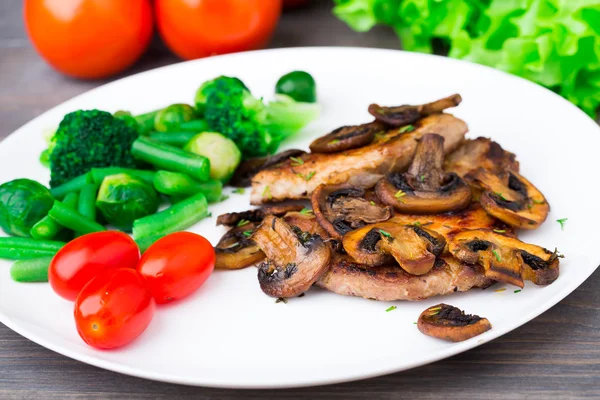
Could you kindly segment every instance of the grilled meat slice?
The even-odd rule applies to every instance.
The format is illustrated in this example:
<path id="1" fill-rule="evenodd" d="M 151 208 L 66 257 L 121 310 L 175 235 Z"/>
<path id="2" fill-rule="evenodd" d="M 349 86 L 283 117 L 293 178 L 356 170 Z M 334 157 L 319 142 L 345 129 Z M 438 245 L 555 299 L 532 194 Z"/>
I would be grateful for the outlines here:
<path id="1" fill-rule="evenodd" d="M 252 178 L 251 203 L 257 205 L 273 201 L 279 201 L 287 199 L 302 199 L 310 197 L 311 193 L 321 184 L 332 185 L 346 183 L 366 189 L 371 188 L 388 172 L 405 169 L 411 162 L 417 146 L 417 140 L 427 133 L 436 133 L 444 137 L 444 152 L 447 154 L 455 149 L 461 142 L 468 129 L 466 123 L 449 114 L 436 114 L 419 120 L 415 125 L 416 129 L 408 133 L 400 133 L 397 128 L 377 137 L 370 145 L 340 153 L 328 154 L 310 154 L 303 156 L 303 163 L 299 165 L 290 159 L 279 166 L 263 170 Z"/>
<path id="2" fill-rule="evenodd" d="M 349 295 L 383 301 L 406 300 L 411 301 L 420 300 L 439 295 L 445 295 L 455 292 L 464 292 L 476 287 L 485 288 L 494 282 L 485 277 L 481 268 L 460 262 L 450 255 L 446 254 L 440 257 L 431 271 L 424 275 L 416 276 L 407 273 L 397 266 L 385 266 L 373 268 L 353 262 L 349 256 L 336 253 L 332 259 L 329 270 L 317 282 L 318 286 L 341 295 Z"/>
<path id="3" fill-rule="evenodd" d="M 463 178 L 468 179 L 467 175 L 481 168 L 491 171 L 495 175 L 509 170 L 519 172 L 519 164 L 514 154 L 505 150 L 496 142 L 484 137 L 479 137 L 476 139 L 465 140 L 455 151 L 448 155 L 444 163 L 444 169 L 448 172 L 454 172 Z"/>

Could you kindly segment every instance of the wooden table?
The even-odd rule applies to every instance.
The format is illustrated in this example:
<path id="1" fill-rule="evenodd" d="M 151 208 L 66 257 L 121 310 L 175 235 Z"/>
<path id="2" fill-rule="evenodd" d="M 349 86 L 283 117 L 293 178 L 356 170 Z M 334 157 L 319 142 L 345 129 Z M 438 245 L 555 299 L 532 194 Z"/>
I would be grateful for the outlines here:
<path id="1" fill-rule="evenodd" d="M 158 399 L 217 398 L 223 399 L 266 398 L 440 398 L 475 399 L 532 398 L 565 398 L 600 397 L 600 273 L 596 272 L 576 291 L 550 310 L 526 325 L 492 342 L 465 353 L 437 363 L 405 372 L 359 382 L 312 388 L 276 391 L 255 391 L 206 389 L 158 383 L 109 372 L 66 358 L 29 341 L 0 324 L 0 399 L 70 399 L 75 398 Z M 54 72 L 41 61 L 30 46 L 23 31 L 20 10 L 21 2 L 14 0 L 1 0 L 0 5 L 0 139 L 42 112 L 105 81 L 84 82 L 68 79 Z M 354 33 L 330 15 L 330 1 L 323 0 L 309 10 L 300 10 L 284 15 L 271 47 L 332 45 L 399 48 L 396 37 L 388 30 L 377 29 L 367 34 Z M 127 75 L 179 61 L 156 41 L 150 50 Z"/>

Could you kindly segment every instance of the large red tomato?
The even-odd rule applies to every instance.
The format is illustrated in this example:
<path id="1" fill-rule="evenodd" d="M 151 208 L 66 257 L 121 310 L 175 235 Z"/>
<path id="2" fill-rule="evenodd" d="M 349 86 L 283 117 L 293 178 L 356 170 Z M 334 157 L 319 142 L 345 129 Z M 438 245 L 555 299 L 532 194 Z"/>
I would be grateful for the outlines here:
<path id="1" fill-rule="evenodd" d="M 135 62 L 145 50 L 151 39 L 153 26 L 150 0 L 24 0 L 24 18 L 28 35 L 39 54 L 56 69 L 65 74 L 79 78 L 104 78 L 120 72 Z"/>
<path id="2" fill-rule="evenodd" d="M 282 7 L 282 0 L 155 0 L 155 8 L 157 25 L 163 39 L 169 48 L 180 57 L 186 59 L 192 59 L 215 55 L 256 49 L 264 47 L 272 35 L 280 16 Z"/>

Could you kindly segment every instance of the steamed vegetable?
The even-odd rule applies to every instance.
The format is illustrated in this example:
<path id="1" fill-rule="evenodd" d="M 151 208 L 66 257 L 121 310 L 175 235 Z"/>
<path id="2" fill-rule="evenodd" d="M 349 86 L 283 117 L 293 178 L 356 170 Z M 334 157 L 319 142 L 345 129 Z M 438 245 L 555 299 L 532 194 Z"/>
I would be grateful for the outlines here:
<path id="1" fill-rule="evenodd" d="M 30 231 L 31 236 L 36 239 L 47 240 L 54 239 L 63 228 L 57 221 L 49 215 L 47 215 L 43 218 L 32 227 Z M 62 202 L 66 206 L 74 210 L 77 206 L 79 196 L 77 192 L 71 192 L 66 195 Z"/>
<path id="2" fill-rule="evenodd" d="M 500 0 L 404 0 L 400 1 L 378 0 L 335 0 L 334 13 L 354 29 L 362 32 L 370 30 L 376 24 L 390 25 L 400 38 L 405 50 L 432 53 L 435 41 L 449 47 L 449 56 L 494 67 L 528 79 L 547 87 L 573 102 L 592 116 L 600 103 L 600 31 L 597 24 L 600 19 L 600 3 L 595 1 L 531 0 L 514 1 Z"/>
<path id="3" fill-rule="evenodd" d="M 50 189 L 50 191 L 54 198 L 59 200 L 65 197 L 69 193 L 74 192 L 78 192 L 88 183 L 93 182 L 93 178 L 90 172 L 86 172 L 86 173 L 76 177 L 60 185 Z"/>
<path id="4" fill-rule="evenodd" d="M 181 147 L 185 146 L 188 142 L 201 131 L 188 131 L 166 132 L 152 132 L 147 136 L 154 141 L 168 145 L 177 147 Z"/>
<path id="5" fill-rule="evenodd" d="M 48 282 L 48 269 L 53 257 L 51 256 L 45 256 L 43 257 L 17 261 L 11 266 L 10 273 L 12 279 L 17 282 Z"/>
<path id="6" fill-rule="evenodd" d="M 313 77 L 308 73 L 304 71 L 293 71 L 283 76 L 276 82 L 275 93 L 287 95 L 296 101 L 300 102 L 315 103 L 317 98 L 316 89 L 316 83 Z"/>
<path id="7" fill-rule="evenodd" d="M 0 185 L 0 226 L 4 232 L 11 235 L 29 237 L 31 228 L 46 215 L 53 205 L 54 199 L 49 190 L 38 182 L 27 179 L 17 179 Z"/>
<path id="8" fill-rule="evenodd" d="M 111 175 L 122 174 L 124 173 L 135 177 L 146 182 L 147 183 L 152 184 L 154 177 L 155 172 L 156 171 L 125 168 L 115 167 L 109 167 L 105 168 L 95 168 L 91 170 L 91 175 L 95 184 L 100 185 L 106 177 Z"/>
<path id="9" fill-rule="evenodd" d="M 186 104 L 173 104 L 157 112 L 154 119 L 154 129 L 160 132 L 164 132 L 177 129 L 182 123 L 193 120 L 195 116 L 195 112 L 194 108 Z"/>
<path id="10" fill-rule="evenodd" d="M 53 206 L 50 210 L 48 214 L 61 225 L 80 234 L 85 234 L 107 230 L 102 225 L 85 217 L 75 210 L 60 202 L 55 201 Z"/>
<path id="11" fill-rule="evenodd" d="M 223 185 L 220 181 L 212 179 L 205 182 L 198 182 L 184 174 L 166 171 L 157 171 L 154 182 L 154 188 L 159 192 L 169 196 L 181 197 L 182 199 L 200 193 L 204 194 L 208 202 L 216 202 L 220 200 L 222 196 L 222 189 Z"/>
<path id="12" fill-rule="evenodd" d="M 125 174 L 118 174 L 105 177 L 97 195 L 96 205 L 108 223 L 126 231 L 130 231 L 135 220 L 154 213 L 158 210 L 160 200 L 156 192 L 152 186 L 137 178 L 131 175 Z"/>
<path id="13" fill-rule="evenodd" d="M 214 132 L 203 132 L 193 137 L 184 148 L 186 151 L 203 156 L 209 159 L 210 163 L 210 177 L 227 183 L 235 171 L 241 160 L 241 152 L 233 141 L 218 133 Z"/>

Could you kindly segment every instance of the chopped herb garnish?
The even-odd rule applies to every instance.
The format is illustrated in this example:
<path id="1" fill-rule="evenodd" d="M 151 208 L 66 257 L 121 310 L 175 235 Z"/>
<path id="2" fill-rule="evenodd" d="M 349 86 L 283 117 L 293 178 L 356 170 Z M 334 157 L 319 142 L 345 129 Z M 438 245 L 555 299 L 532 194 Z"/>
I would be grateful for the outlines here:
<path id="1" fill-rule="evenodd" d="M 493 249 L 492 252 L 499 263 L 500 261 L 501 263 L 501 257 L 499 253 L 498 254 L 497 250 Z"/>
<path id="2" fill-rule="evenodd" d="M 536 204 L 544 204 L 545 202 L 543 200 L 533 199 L 531 200 Z"/>
<path id="3" fill-rule="evenodd" d="M 421 227 L 421 223 L 418 221 L 416 221 L 413 225 L 416 227 Z"/>
<path id="4" fill-rule="evenodd" d="M 407 125 L 399 129 L 399 133 L 406 133 L 411 132 L 416 129 L 415 128 L 413 125 Z"/>
<path id="5" fill-rule="evenodd" d="M 373 207 L 374 206 L 376 205 L 374 201 L 370 201 L 370 203 Z"/>
<path id="6" fill-rule="evenodd" d="M 405 196 L 406 196 L 406 193 L 401 190 L 397 190 L 399 191 L 393 196 L 401 202 L 404 202 L 400 199 Z"/>
<path id="7" fill-rule="evenodd" d="M 335 139 L 331 141 L 330 140 L 329 144 L 336 144 L 340 142 L 340 141 L 339 139 Z"/>
<path id="8" fill-rule="evenodd" d="M 228 199 L 230 197 L 227 195 L 222 195 L 220 199 L 220 201 L 224 201 Z"/>
<path id="9" fill-rule="evenodd" d="M 501 200 L 505 201 L 508 201 L 503 195 L 501 192 L 497 192 L 495 193 Z"/>
<path id="10" fill-rule="evenodd" d="M 237 189 L 233 190 L 233 193 L 240 194 L 244 194 L 245 192 L 245 188 L 235 188 Z"/>
<path id="11" fill-rule="evenodd" d="M 561 218 L 563 219 L 558 219 L 557 222 L 561 225 L 561 229 L 564 230 L 564 226 L 566 222 L 567 220 L 568 222 L 568 218 Z"/>
<path id="12" fill-rule="evenodd" d="M 522 291 L 521 289 L 517 289 L 519 290 L 514 290 L 514 293 L 518 293 Z"/>
<path id="13" fill-rule="evenodd" d="M 270 191 L 270 187 L 267 185 L 263 191 L 262 196 L 263 197 L 267 197 L 269 200 L 272 199 L 272 196 Z"/>
<path id="14" fill-rule="evenodd" d="M 282 303 L 287 304 L 288 300 L 285 298 L 279 298 L 274 302 L 277 303 Z"/>
<path id="15" fill-rule="evenodd" d="M 252 235 L 253 231 L 249 230 L 248 231 L 244 231 L 243 234 L 244 236 L 249 237 Z"/>
<path id="16" fill-rule="evenodd" d="M 315 175 L 315 171 L 312 171 L 307 174 L 306 175 L 298 173 L 296 175 L 302 178 L 306 181 L 308 181 Z"/>
<path id="17" fill-rule="evenodd" d="M 291 162 L 292 161 L 291 165 L 294 166 L 298 166 L 304 164 L 304 160 L 300 158 L 296 157 L 290 157 Z"/>
<path id="18" fill-rule="evenodd" d="M 397 307 L 393 305 L 394 306 L 390 306 L 387 310 L 386 308 L 386 312 L 390 312 L 391 311 L 396 310 Z"/>
<path id="19" fill-rule="evenodd" d="M 428 310 L 430 311 L 437 311 L 441 310 L 442 307 L 440 306 L 436 307 L 433 307 Z"/>
<path id="20" fill-rule="evenodd" d="M 239 227 L 243 226 L 249 223 L 250 221 L 243 219 L 241 219 L 237 224 L 236 226 Z"/>
<path id="21" fill-rule="evenodd" d="M 493 232 L 500 233 L 506 233 L 506 230 L 504 229 L 494 229 Z"/>
<path id="22" fill-rule="evenodd" d="M 506 288 L 500 288 L 502 289 L 498 289 L 493 292 L 502 292 L 506 290 Z"/>
<path id="23" fill-rule="evenodd" d="M 417 322 L 413 322 L 413 324 L 417 324 Z"/>
<path id="24" fill-rule="evenodd" d="M 389 238 L 390 236 L 391 238 L 391 234 L 390 233 L 385 231 L 381 229 L 379 229 L 380 234 L 384 236 Z"/>
<path id="25" fill-rule="evenodd" d="M 311 215 L 313 214 L 313 210 L 307 208 L 303 208 L 300 212 L 300 214 L 307 215 Z"/>
<path id="26" fill-rule="evenodd" d="M 425 178 L 425 175 L 421 175 L 419 178 L 420 182 L 424 182 Z"/>
<path id="27" fill-rule="evenodd" d="M 527 206 L 528 209 L 532 209 L 533 205 L 534 204 L 528 203 Z"/>

